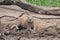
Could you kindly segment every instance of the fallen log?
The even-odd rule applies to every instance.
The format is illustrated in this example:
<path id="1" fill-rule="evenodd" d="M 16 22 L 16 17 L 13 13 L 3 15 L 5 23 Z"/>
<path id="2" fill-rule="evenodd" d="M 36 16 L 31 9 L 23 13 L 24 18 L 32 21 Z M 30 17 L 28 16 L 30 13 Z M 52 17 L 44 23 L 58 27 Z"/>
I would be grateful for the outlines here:
<path id="1" fill-rule="evenodd" d="M 12 5 L 13 3 L 13 1 L 9 0 L 2 0 L 4 1 L 0 1 L 0 5 Z"/>
<path id="2" fill-rule="evenodd" d="M 9 1 L 5 0 L 1 2 L 0 1 L 0 5 L 16 5 L 25 10 L 27 10 L 31 12 L 37 13 L 38 14 L 51 15 L 55 15 L 60 16 L 60 12 L 57 11 L 60 11 L 59 9 L 50 10 L 46 11 L 48 10 L 44 10 L 40 8 L 34 6 L 24 3 L 23 2 L 19 0 L 20 1 L 13 0 L 15 1 L 7 0 Z"/>
<path id="3" fill-rule="evenodd" d="M 28 4 L 26 4 L 20 1 L 15 1 L 7 0 L 9 1 L 5 0 L 1 2 L 0 1 L 0 5 L 16 5 L 22 8 L 22 9 L 30 11 L 35 13 L 39 13 L 43 12 L 43 10 L 39 8 L 32 6 Z"/>
<path id="4" fill-rule="evenodd" d="M 45 10 L 41 8 L 35 7 L 37 6 L 33 6 L 29 4 L 24 3 L 21 1 L 17 1 L 15 4 L 23 9 L 33 12 L 39 14 L 50 15 L 60 16 L 60 11 L 59 13 L 60 9 L 55 9 L 49 10 Z"/>
<path id="5" fill-rule="evenodd" d="M 23 3 L 24 2 L 18 1 L 20 2 L 16 2 L 15 4 L 23 9 L 36 13 L 41 13 L 39 14 L 43 13 L 42 14 L 46 11 L 42 9 L 31 5 Z"/>

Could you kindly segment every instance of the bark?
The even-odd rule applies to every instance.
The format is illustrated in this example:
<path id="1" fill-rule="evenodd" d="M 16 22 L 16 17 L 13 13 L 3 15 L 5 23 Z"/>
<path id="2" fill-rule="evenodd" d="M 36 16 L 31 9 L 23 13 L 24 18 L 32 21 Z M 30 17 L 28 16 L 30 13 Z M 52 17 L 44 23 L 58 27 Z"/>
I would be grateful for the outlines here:
<path id="1" fill-rule="evenodd" d="M 13 3 L 13 1 L 9 0 L 2 0 L 4 1 L 0 1 L 0 5 L 12 5 Z"/>

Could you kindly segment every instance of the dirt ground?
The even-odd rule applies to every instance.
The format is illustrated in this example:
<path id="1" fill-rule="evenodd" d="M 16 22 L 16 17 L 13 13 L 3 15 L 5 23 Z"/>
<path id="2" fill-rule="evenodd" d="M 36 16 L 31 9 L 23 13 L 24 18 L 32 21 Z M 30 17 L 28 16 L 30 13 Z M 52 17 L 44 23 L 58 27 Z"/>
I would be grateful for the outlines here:
<path id="1" fill-rule="evenodd" d="M 0 40 L 60 40 L 60 26 L 59 25 L 60 25 L 60 16 L 52 16 L 52 15 L 39 15 L 39 14 L 36 14 L 32 12 L 29 12 L 30 11 L 24 10 L 18 7 L 19 6 L 11 5 L 11 6 L 7 6 L 6 5 L 4 6 L 2 5 L 2 6 L 0 6 Z M 21 17 L 21 13 L 22 15 L 27 15 L 30 16 L 30 17 L 33 16 L 35 24 L 34 24 L 34 26 L 37 26 L 37 28 L 36 29 L 40 28 L 39 32 L 35 32 L 35 30 L 30 28 L 30 29 L 28 29 L 24 27 L 22 25 L 21 26 L 17 26 L 18 28 L 14 27 L 13 28 L 10 27 L 15 23 L 15 20 Z M 43 18 L 47 18 L 47 20 Z M 37 22 L 37 19 L 38 19 L 38 22 Z M 46 23 L 47 25 L 45 25 L 45 23 Z M 41 24 L 44 24 L 44 25 L 41 25 Z M 46 26 L 49 26 L 49 27 L 46 27 Z M 41 27 L 44 27 L 41 29 Z M 24 22 L 24 20 L 22 20 Z M 42 20 L 41 22 L 40 20 Z M 50 22 L 52 22 L 52 24 Z M 49 24 L 51 24 L 50 26 Z M 47 21 L 45 22 L 45 21 Z M 51 21 L 49 22 L 49 21 Z M 38 24 L 40 24 L 38 25 Z M 42 26 L 40 27 L 40 26 Z M 50 19 L 49 18 L 50 18 Z M 52 18 L 52 19 L 51 18 Z M 51 20 L 50 20 L 51 19 Z M 19 22 L 19 21 L 18 21 Z M 19 28 L 20 27 L 20 28 Z"/>

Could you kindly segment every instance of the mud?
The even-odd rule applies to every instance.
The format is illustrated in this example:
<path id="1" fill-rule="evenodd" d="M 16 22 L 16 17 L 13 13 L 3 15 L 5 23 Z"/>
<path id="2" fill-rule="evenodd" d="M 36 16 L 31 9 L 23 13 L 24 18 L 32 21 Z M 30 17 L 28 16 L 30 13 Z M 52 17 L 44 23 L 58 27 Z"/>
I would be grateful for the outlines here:
<path id="1" fill-rule="evenodd" d="M 14 25 L 12 22 L 11 23 L 7 23 L 7 19 L 6 18 L 5 19 L 3 17 L 2 22 L 0 22 L 0 40 L 60 40 L 60 26 L 59 26 L 60 24 L 58 23 L 59 25 L 58 26 L 57 25 L 56 26 L 49 26 L 49 27 L 46 27 L 44 26 L 44 28 L 43 29 L 40 29 L 40 31 L 39 32 L 35 32 L 35 30 L 29 27 L 29 28 L 24 26 L 24 25 L 14 26 L 12 27 L 12 25 Z M 6 16 L 11 18 L 15 18 L 16 17 Z M 21 18 L 26 19 L 24 18 L 25 16 L 24 17 L 23 16 L 22 17 L 20 16 Z M 42 28 L 38 25 L 38 27 L 36 29 L 38 29 L 38 27 L 40 28 Z M 5 23 L 1 23 L 4 22 L 4 20 L 6 20 Z M 24 23 L 24 21 L 23 22 Z M 5 17 L 5 16 L 4 16 Z M 3 19 L 4 19 L 4 20 Z M 9 20 L 8 20 L 9 21 Z M 18 22 L 19 22 L 19 21 Z M 30 22 L 30 21 L 29 21 Z M 55 21 L 56 22 L 56 21 Z M 35 24 L 36 25 L 36 24 Z M 43 26 L 42 27 L 43 27 Z"/>
<path id="2" fill-rule="evenodd" d="M 21 9 L 18 7 L 17 6 L 14 6 L 14 5 L 12 6 L 10 5 L 10 6 L 0 6 L 0 40 L 60 40 L 60 12 L 59 11 L 60 11 L 60 9 L 57 9 L 57 10 L 55 9 L 54 10 L 47 10 L 46 12 L 43 10 L 35 7 L 31 7 L 30 5 L 27 5 L 22 3 L 17 3 L 19 7 L 20 5 Z M 43 14 L 44 13 L 48 15 L 41 15 L 41 14 L 37 14 L 38 12 Z M 28 6 L 28 8 L 24 7 L 24 5 Z M 57 15 L 57 16 L 54 16 L 54 15 Z M 22 6 L 21 4 L 23 4 Z M 30 8 L 32 8 L 31 10 Z M 24 11 L 23 9 L 25 9 Z M 36 32 L 37 30 L 38 32 Z M 33 13 L 33 12 L 35 12 Z M 51 15 L 51 14 L 53 14 Z M 35 27 L 37 27 L 35 28 Z M 36 8 L 36 9 L 35 9 Z M 27 10 L 28 10 L 28 11 Z M 42 13 L 43 12 L 43 13 Z"/>
<path id="3" fill-rule="evenodd" d="M 1 32 L 0 33 L 0 40 L 59 40 L 60 39 L 60 28 L 57 28 L 57 27 L 48 27 L 49 28 L 41 29 L 41 31 L 40 32 L 36 33 L 32 31 L 32 29 L 21 29 L 21 30 L 15 28 L 14 29 L 9 29 L 8 27 L 7 29 L 3 30 L 3 28 L 2 29 L 0 29 Z M 0 26 L 0 28 L 2 27 Z M 3 31 L 5 31 L 3 32 Z M 5 28 L 6 28 L 6 27 Z M 1 30 L 2 30 L 2 31 Z"/>

